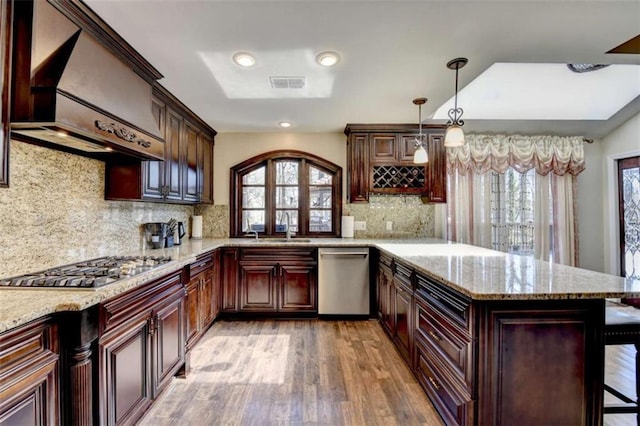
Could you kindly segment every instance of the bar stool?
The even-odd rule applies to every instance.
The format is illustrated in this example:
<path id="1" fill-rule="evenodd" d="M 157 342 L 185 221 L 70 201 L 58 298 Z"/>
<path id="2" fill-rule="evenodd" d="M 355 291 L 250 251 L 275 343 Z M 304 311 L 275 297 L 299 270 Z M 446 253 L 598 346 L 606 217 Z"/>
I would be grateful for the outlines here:
<path id="1" fill-rule="evenodd" d="M 605 328 L 604 335 L 605 345 L 623 345 L 630 344 L 635 345 L 636 351 L 635 379 L 636 389 L 636 394 L 635 399 L 628 397 L 605 383 L 604 386 L 605 390 L 624 402 L 624 404 L 616 404 L 604 405 L 603 410 L 605 414 L 635 413 L 638 425 L 640 426 L 640 410 L 638 402 L 640 395 L 640 382 L 639 378 L 640 370 L 640 310 L 630 306 L 608 302 L 605 311 Z"/>

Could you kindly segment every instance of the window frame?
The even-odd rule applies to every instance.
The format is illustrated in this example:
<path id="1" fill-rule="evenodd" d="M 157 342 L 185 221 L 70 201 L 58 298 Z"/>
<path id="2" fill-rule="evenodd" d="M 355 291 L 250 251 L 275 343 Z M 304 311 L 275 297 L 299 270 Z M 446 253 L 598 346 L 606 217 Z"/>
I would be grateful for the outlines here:
<path id="1" fill-rule="evenodd" d="M 276 178 L 275 161 L 294 161 L 299 162 L 298 181 L 298 229 L 295 235 L 314 238 L 331 237 L 339 237 L 341 233 L 342 195 L 342 168 L 335 164 L 310 153 L 292 150 L 276 150 L 257 155 L 230 168 L 230 237 L 245 237 L 244 226 L 242 222 L 243 211 L 242 202 L 243 176 L 265 165 L 265 223 L 264 232 L 258 232 L 261 237 L 284 237 L 286 232 L 276 232 Z M 309 225 L 311 213 L 310 186 L 318 186 L 309 184 L 309 173 L 310 167 L 315 167 L 332 175 L 331 194 L 332 198 L 331 207 L 332 230 L 328 232 L 309 232 Z"/>

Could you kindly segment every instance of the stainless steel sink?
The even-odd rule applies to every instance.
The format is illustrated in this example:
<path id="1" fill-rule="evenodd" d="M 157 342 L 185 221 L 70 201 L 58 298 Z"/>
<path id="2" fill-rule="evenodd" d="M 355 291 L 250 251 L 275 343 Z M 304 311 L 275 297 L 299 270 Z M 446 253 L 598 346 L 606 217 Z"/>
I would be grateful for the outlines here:
<path id="1" fill-rule="evenodd" d="M 285 239 L 287 238 L 261 238 L 257 241 L 267 243 L 271 242 L 273 243 L 277 242 L 279 243 L 283 242 L 292 243 L 308 243 L 312 241 L 311 239 L 297 238 Z"/>

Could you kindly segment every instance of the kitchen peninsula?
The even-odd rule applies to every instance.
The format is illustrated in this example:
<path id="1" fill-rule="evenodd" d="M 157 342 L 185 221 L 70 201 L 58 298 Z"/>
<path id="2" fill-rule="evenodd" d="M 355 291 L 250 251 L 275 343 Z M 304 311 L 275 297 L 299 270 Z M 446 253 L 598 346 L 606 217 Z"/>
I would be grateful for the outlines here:
<path id="1" fill-rule="evenodd" d="M 180 272 L 208 253 L 236 253 L 241 250 L 271 247 L 314 250 L 318 247 L 374 247 L 372 286 L 378 318 L 447 424 L 512 424 L 527 418 L 529 423 L 601 424 L 602 408 L 604 299 L 640 295 L 640 283 L 613 276 L 441 240 L 376 240 L 320 239 L 304 242 L 275 242 L 245 239 L 191 240 L 179 247 L 142 251 L 131 255 L 171 256 L 173 260 L 153 270 L 96 290 L 1 290 L 0 323 L 2 346 L 21 328 L 46 320 L 55 329 L 74 335 L 82 332 L 70 328 L 105 322 L 123 321 L 128 309 L 112 310 L 113 301 L 154 283 L 147 291 L 166 285 L 181 289 Z M 234 263 L 229 255 L 230 262 L 215 262 L 219 293 L 213 296 L 218 307 L 224 307 L 231 283 L 238 275 L 238 271 L 223 270 Z M 90 370 L 107 361 L 86 342 L 75 342 L 86 349 L 81 364 Z M 64 358 L 78 356 L 79 348 L 59 348 L 54 332 L 46 342 Z M 64 422 L 81 423 L 69 401 L 62 401 Z M 169 293 L 177 308 L 169 312 L 182 314 L 182 292 Z M 94 312 L 96 306 L 109 307 L 100 312 L 116 312 L 104 319 Z M 92 384 L 87 373 L 88 386 L 98 393 L 105 392 L 103 385 Z M 185 362 L 178 352 L 178 363 L 169 370 L 175 372 Z M 116 423 L 119 413 L 112 413 L 108 423 Z M 182 317 L 175 319 L 175 326 L 182 330 Z M 65 378 L 64 365 L 61 361 L 58 374 Z M 11 372 L 2 367 L 3 382 Z M 238 289 L 234 287 L 231 298 L 238 297 Z M 85 412 L 86 419 L 98 414 Z M 162 331 L 153 323 L 150 330 Z M 82 396 L 74 394 L 74 402 Z"/>

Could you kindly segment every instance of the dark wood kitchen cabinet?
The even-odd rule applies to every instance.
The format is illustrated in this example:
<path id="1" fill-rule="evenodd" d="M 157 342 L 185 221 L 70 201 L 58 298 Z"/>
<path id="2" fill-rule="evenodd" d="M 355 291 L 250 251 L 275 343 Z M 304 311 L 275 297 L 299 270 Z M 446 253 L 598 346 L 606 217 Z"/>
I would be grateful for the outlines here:
<path id="1" fill-rule="evenodd" d="M 221 285 L 228 289 L 223 292 L 223 299 L 237 297 L 237 310 L 231 309 L 234 301 L 228 300 L 223 301 L 223 311 L 242 313 L 265 313 L 298 314 L 317 312 L 317 259 L 316 248 L 242 248 L 239 253 L 237 284 L 234 286 L 227 282 Z M 225 273 L 225 278 L 229 280 L 233 278 Z M 237 293 L 229 290 L 235 288 Z"/>
<path id="2" fill-rule="evenodd" d="M 124 199 L 189 204 L 201 203 L 202 204 L 213 203 L 213 151 L 216 132 L 161 86 L 156 85 L 153 90 L 151 111 L 165 140 L 164 155 L 166 161 L 144 161 L 126 160 L 108 161 L 106 165 L 106 199 L 120 200 Z"/>
<path id="3" fill-rule="evenodd" d="M 347 173 L 348 189 L 347 194 L 349 203 L 367 203 L 369 191 L 368 172 L 368 166 L 369 162 L 368 155 L 369 151 L 368 142 L 368 133 L 353 133 L 349 135 L 347 142 Z"/>
<path id="4" fill-rule="evenodd" d="M 218 281 L 216 278 L 217 271 L 214 265 L 214 261 L 215 257 L 213 251 L 199 256 L 198 256 L 195 262 L 189 266 L 190 278 L 186 287 L 186 297 L 185 301 L 187 340 L 187 351 L 189 351 L 193 346 L 202 336 L 213 322 L 217 314 L 218 296 Z"/>
<path id="5" fill-rule="evenodd" d="M 604 301 L 591 299 L 579 300 L 475 300 L 438 281 L 427 274 L 412 268 L 384 252 L 379 252 L 377 265 L 379 321 L 409 366 L 446 425 L 575 424 L 597 425 L 602 423 L 602 398 Z M 384 284 L 386 277 L 392 272 L 392 284 Z M 392 308 L 384 308 L 391 300 Z"/>
<path id="6" fill-rule="evenodd" d="M 413 271 L 402 264 L 396 262 L 394 265 L 395 273 L 394 271 L 391 292 L 392 294 L 391 301 L 393 305 L 391 314 L 393 315 L 392 326 L 392 337 L 399 351 L 409 366 L 412 367 L 412 354 L 411 354 L 413 339 L 412 327 L 413 321 Z"/>
<path id="7" fill-rule="evenodd" d="M 376 277 L 377 285 L 377 295 L 378 317 L 388 333 L 391 335 L 394 325 L 393 303 L 391 297 L 393 284 L 392 263 L 392 258 L 383 253 L 380 253 Z"/>
<path id="8" fill-rule="evenodd" d="M 3 81 L 0 81 L 0 187 L 7 187 L 9 184 L 9 155 L 10 133 L 10 111 L 11 89 L 12 53 L 12 31 L 13 27 L 12 22 L 12 2 L 6 1 L 0 2 L 0 77 Z"/>
<path id="9" fill-rule="evenodd" d="M 220 252 L 220 266 L 218 275 L 221 299 L 220 308 L 221 313 L 235 313 L 238 309 L 238 274 L 239 248 L 223 248 Z"/>
<path id="10" fill-rule="evenodd" d="M 131 424 L 141 417 L 151 404 L 153 400 L 166 386 L 172 377 L 185 363 L 184 287 L 182 285 L 182 271 L 177 271 L 163 278 L 144 285 L 99 305 L 100 326 L 101 332 L 98 342 L 99 376 L 99 401 L 100 418 L 106 425 Z"/>
<path id="11" fill-rule="evenodd" d="M 0 425 L 55 425 L 60 423 L 59 391 L 60 387 L 58 331 L 57 325 L 47 316 L 0 334 Z"/>
<path id="12" fill-rule="evenodd" d="M 418 125 L 406 124 L 347 124 L 345 131 L 347 138 L 347 168 L 349 202 L 354 203 L 368 202 L 368 194 L 408 194 L 419 195 L 432 202 L 446 202 L 446 152 L 444 148 L 444 126 L 422 126 L 430 161 L 424 165 L 413 164 L 413 155 L 415 151 L 415 138 L 418 133 Z"/>

